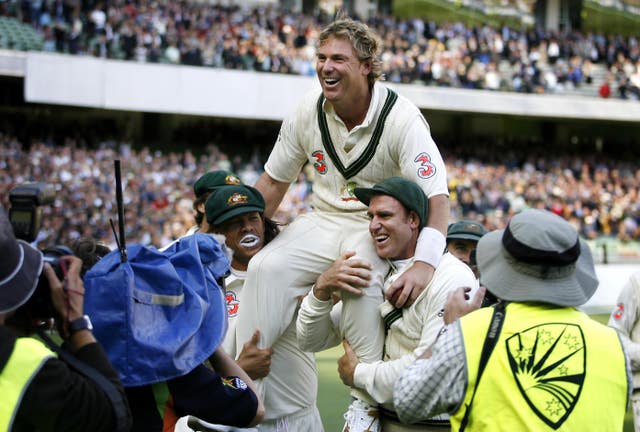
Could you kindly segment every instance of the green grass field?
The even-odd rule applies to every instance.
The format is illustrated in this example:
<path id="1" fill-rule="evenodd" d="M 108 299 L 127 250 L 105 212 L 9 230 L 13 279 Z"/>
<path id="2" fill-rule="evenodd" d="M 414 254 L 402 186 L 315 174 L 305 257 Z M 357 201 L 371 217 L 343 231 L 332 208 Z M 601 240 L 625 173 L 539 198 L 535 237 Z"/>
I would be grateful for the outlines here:
<path id="1" fill-rule="evenodd" d="M 349 391 L 340 379 L 337 370 L 337 360 L 343 353 L 343 349 L 341 345 L 317 354 L 316 358 L 319 376 L 318 405 L 322 418 L 324 427 L 326 432 L 340 431 L 344 423 L 343 415 L 347 408 L 350 400 Z"/>
<path id="2" fill-rule="evenodd" d="M 337 360 L 343 353 L 343 347 L 339 346 L 332 349 L 318 353 L 316 357 L 317 361 L 319 377 L 319 384 L 318 405 L 326 432 L 339 432 L 344 422 L 343 415 L 349 403 L 349 393 L 347 387 L 342 384 L 337 372 Z M 633 432 L 633 418 L 630 411 L 626 414 L 624 432 Z M 594 315 L 593 318 L 606 325 L 609 315 Z"/>

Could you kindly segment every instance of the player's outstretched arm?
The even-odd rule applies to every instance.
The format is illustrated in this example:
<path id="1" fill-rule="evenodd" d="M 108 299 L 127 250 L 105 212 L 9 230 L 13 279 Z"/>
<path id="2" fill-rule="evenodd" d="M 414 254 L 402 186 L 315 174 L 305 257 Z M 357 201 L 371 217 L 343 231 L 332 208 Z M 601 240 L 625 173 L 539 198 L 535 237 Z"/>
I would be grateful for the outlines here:
<path id="1" fill-rule="evenodd" d="M 265 201 L 266 205 L 264 216 L 268 218 L 272 218 L 281 202 L 288 189 L 290 184 L 273 179 L 270 175 L 264 172 L 259 178 L 254 186 L 262 195 Z"/>

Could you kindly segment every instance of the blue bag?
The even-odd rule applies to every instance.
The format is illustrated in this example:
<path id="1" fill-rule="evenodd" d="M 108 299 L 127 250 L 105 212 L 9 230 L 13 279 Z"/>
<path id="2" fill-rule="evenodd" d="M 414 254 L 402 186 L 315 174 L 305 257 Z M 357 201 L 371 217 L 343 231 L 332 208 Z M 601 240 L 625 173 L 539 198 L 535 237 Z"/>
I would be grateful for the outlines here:
<path id="1" fill-rule="evenodd" d="M 85 310 L 93 322 L 95 338 L 103 345 L 110 360 L 118 372 L 125 387 L 145 385 L 165 381 L 188 373 L 211 355 L 223 341 L 227 328 L 227 315 L 224 289 L 216 282 L 223 279 L 229 270 L 229 261 L 216 240 L 210 235 L 198 233 L 181 239 L 163 251 L 134 244 L 127 247 L 128 261 L 122 264 L 119 251 L 115 250 L 104 257 L 85 274 Z"/>

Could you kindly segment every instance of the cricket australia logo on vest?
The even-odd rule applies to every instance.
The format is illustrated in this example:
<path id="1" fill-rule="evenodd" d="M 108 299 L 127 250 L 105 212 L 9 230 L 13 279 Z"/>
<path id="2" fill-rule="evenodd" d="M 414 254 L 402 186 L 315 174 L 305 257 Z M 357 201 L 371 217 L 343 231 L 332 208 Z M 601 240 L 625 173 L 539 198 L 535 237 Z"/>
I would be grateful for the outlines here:
<path id="1" fill-rule="evenodd" d="M 506 340 L 507 354 L 511 371 L 521 393 L 529 406 L 541 420 L 554 429 L 559 428 L 575 407 L 581 392 L 586 373 L 586 346 L 581 328 L 575 324 L 555 323 L 540 325 L 513 335 Z"/>

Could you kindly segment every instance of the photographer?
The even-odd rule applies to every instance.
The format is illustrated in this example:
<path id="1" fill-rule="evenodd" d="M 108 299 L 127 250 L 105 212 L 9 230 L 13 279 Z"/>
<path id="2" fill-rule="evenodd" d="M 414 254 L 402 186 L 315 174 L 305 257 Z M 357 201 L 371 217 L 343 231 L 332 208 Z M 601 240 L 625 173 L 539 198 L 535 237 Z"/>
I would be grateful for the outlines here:
<path id="1" fill-rule="evenodd" d="M 17 239 L 4 211 L 0 207 L 0 245 L 3 255 L 0 265 L 0 392 L 2 399 L 0 406 L 0 430 L 17 431 L 118 431 L 117 415 L 120 415 L 120 429 L 129 430 L 131 420 L 118 376 L 91 332 L 91 324 L 83 312 L 84 287 L 80 274 L 82 263 L 80 259 L 69 256 L 60 258 L 60 267 L 68 269 L 62 282 L 49 264 L 43 264 L 42 254 L 23 241 Z M 92 367 L 108 380 L 121 403 L 118 412 L 102 386 L 73 369 L 43 343 L 27 335 L 34 332 L 31 305 L 48 283 L 51 293 L 51 302 L 59 317 L 58 329 L 74 359 Z M 43 285 L 38 284 L 42 271 L 46 280 Z"/>

